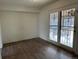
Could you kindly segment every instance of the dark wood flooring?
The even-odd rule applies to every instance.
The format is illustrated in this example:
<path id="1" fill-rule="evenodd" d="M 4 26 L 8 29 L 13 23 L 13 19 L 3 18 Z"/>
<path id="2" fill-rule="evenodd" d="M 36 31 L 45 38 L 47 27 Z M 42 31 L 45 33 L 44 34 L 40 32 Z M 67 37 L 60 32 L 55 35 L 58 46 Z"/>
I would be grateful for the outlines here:
<path id="1" fill-rule="evenodd" d="M 77 59 L 77 57 L 72 54 L 71 54 L 66 51 L 65 51 L 62 49 L 52 45 L 53 44 L 50 44 L 41 39 L 31 39 L 33 40 L 28 40 L 14 43 L 6 44 L 4 46 L 2 50 L 2 59 Z"/>

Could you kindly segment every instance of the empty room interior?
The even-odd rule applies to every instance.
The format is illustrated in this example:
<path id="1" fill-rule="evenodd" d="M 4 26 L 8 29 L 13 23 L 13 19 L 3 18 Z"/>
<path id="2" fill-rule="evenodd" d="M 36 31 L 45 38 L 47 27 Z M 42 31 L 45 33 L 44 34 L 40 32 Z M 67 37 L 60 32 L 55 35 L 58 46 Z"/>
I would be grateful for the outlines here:
<path id="1" fill-rule="evenodd" d="M 0 59 L 78 59 L 78 0 L 0 0 Z"/>

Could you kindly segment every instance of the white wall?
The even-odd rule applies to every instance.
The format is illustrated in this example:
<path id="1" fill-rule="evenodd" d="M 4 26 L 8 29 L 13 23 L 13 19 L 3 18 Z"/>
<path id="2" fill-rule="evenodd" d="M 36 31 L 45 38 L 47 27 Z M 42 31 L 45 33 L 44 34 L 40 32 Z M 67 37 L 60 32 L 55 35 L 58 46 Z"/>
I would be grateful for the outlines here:
<path id="1" fill-rule="evenodd" d="M 0 11 L 12 11 L 25 12 L 31 12 L 36 13 L 40 12 L 40 10 L 36 8 L 30 8 L 25 6 L 17 5 L 18 6 L 10 5 L 0 5 Z"/>
<path id="2" fill-rule="evenodd" d="M 2 59 L 1 52 L 2 54 L 2 37 L 1 32 L 2 34 L 1 29 L 1 20 L 0 22 L 0 59 Z"/>
<path id="3" fill-rule="evenodd" d="M 40 38 L 47 40 L 49 40 L 49 24 L 50 18 L 49 17 L 50 13 L 51 13 L 62 10 L 72 8 L 77 8 L 77 0 L 72 0 L 74 1 L 70 0 L 58 0 L 58 1 L 47 6 L 42 9 L 41 10 L 39 18 L 39 34 Z M 77 44 L 76 43 L 76 45 L 77 45 Z M 76 46 L 76 48 L 77 48 L 77 47 Z"/>
<path id="4" fill-rule="evenodd" d="M 0 48 L 2 48 L 2 37 L 1 32 L 2 34 L 1 29 L 1 20 L 0 22 Z"/>
<path id="5" fill-rule="evenodd" d="M 12 11 L 14 12 L 9 11 L 11 12 L 7 11 L 5 12 L 4 10 L 4 12 L 0 12 L 0 17 L 1 23 L 2 27 L 1 25 L 2 33 L 2 39 L 3 43 L 6 43 L 13 42 L 26 39 L 29 39 L 34 38 L 39 36 L 36 34 L 38 34 L 37 31 L 37 24 L 38 14 L 36 13 L 28 13 L 16 12 Z"/>

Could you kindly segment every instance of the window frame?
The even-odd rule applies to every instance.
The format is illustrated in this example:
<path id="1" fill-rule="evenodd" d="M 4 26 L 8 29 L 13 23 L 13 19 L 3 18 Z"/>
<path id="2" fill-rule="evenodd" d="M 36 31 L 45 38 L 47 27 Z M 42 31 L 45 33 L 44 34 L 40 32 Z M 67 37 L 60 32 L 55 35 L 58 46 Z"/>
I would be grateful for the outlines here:
<path id="1" fill-rule="evenodd" d="M 58 12 L 58 41 L 56 42 L 55 41 L 49 39 L 50 42 L 56 45 L 63 47 L 69 50 L 73 50 L 74 47 L 74 42 L 75 41 L 74 38 L 75 38 L 75 35 L 74 35 L 75 33 L 73 34 L 73 47 L 69 47 L 69 46 L 67 46 L 60 43 L 60 37 L 61 37 L 61 19 L 62 17 L 61 17 L 62 16 L 62 13 L 61 10 L 60 11 L 55 11 L 54 14 L 55 12 Z M 74 17 L 74 31 L 73 32 L 75 31 L 75 26 L 77 26 L 75 25 L 76 22 Z M 64 10 L 73 9 L 73 8 L 69 8 Z M 76 8 L 75 8 L 76 11 Z M 49 28 L 49 29 L 51 29 Z M 50 32 L 50 30 L 49 31 Z M 63 10 L 62 11 L 63 11 Z M 52 12 L 53 13 L 53 12 Z M 50 16 L 50 15 L 49 16 Z M 60 24 L 60 25 L 59 24 Z M 49 27 L 50 27 L 50 26 Z M 49 37 L 50 38 L 50 37 Z"/>

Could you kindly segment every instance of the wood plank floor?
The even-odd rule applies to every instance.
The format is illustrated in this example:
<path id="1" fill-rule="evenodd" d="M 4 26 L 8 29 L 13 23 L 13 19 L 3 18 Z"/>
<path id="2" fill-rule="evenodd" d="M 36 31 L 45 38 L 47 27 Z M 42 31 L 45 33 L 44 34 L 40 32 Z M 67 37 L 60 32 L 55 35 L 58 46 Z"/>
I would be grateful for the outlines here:
<path id="1" fill-rule="evenodd" d="M 42 40 L 38 39 L 31 39 L 33 40 L 28 40 L 14 43 L 10 44 L 4 45 L 2 52 L 2 59 L 77 59 L 77 57 L 72 54 L 71 54 L 66 51 L 64 51 L 64 50 L 52 45 L 47 43 Z"/>

